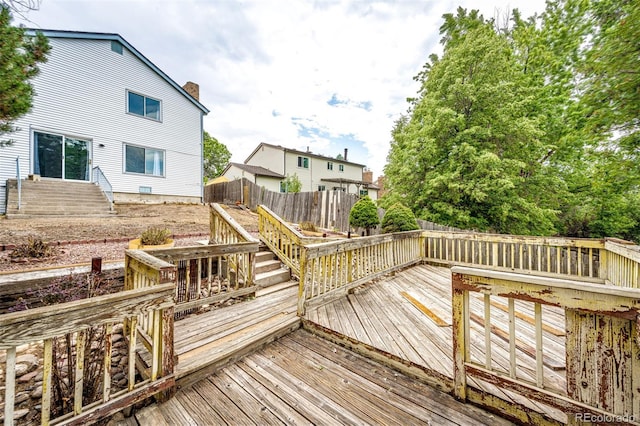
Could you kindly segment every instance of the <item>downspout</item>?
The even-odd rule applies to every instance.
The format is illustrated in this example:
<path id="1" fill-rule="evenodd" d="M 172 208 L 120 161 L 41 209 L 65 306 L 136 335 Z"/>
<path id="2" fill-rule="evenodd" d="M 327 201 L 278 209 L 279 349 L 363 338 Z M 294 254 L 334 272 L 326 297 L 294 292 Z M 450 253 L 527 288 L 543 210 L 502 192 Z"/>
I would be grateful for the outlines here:
<path id="1" fill-rule="evenodd" d="M 200 133 L 201 141 L 200 143 L 201 147 L 200 178 L 200 189 L 201 187 L 200 193 L 201 203 L 204 203 L 204 146 L 204 140 L 203 117 L 204 113 L 200 112 L 200 125 L 201 131 Z"/>

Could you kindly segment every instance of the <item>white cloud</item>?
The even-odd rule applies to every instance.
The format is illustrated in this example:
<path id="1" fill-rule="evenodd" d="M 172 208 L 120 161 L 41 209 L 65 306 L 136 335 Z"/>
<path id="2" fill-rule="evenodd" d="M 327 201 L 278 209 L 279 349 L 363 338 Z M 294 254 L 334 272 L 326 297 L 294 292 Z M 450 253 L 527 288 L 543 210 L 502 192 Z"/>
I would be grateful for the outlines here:
<path id="1" fill-rule="evenodd" d="M 205 130 L 227 145 L 233 154 L 232 161 L 243 161 L 259 142 L 269 142 L 335 156 L 348 146 L 350 160 L 368 165 L 376 175 L 381 174 L 389 147 L 390 133 L 394 120 L 407 110 L 406 98 L 415 95 L 418 88 L 413 79 L 431 53 L 440 52 L 438 31 L 443 13 L 455 12 L 458 3 L 429 1 L 306 1 L 284 2 L 275 0 L 221 1 L 116 1 L 44 0 L 39 11 L 30 13 L 26 25 L 52 29 L 118 33 L 177 82 L 195 81 L 200 85 L 201 101 L 212 111 L 204 120 Z M 486 16 L 494 16 L 496 8 L 503 10 L 518 6 L 526 16 L 544 9 L 544 0 L 498 4 L 488 1 L 463 0 L 462 7 L 479 9 Z M 319 134 L 299 135 L 300 125 L 318 130 Z M 328 103 L 334 96 L 342 102 L 335 106 Z"/>

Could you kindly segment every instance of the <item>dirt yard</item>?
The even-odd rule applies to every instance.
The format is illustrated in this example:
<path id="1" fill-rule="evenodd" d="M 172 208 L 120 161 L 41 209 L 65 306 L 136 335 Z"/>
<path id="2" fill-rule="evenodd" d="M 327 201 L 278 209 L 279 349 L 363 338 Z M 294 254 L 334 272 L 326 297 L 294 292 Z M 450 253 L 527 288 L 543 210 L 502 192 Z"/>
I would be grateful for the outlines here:
<path id="1" fill-rule="evenodd" d="M 193 245 L 199 240 L 206 240 L 209 234 L 209 206 L 200 204 L 116 204 L 116 214 L 109 217 L 61 217 L 41 218 L 37 217 L 13 219 L 0 216 L 0 272 L 91 262 L 91 257 L 101 257 L 106 261 L 123 259 L 126 241 L 139 237 L 142 232 L 149 227 L 161 227 L 169 229 L 176 239 L 176 246 Z M 9 259 L 9 254 L 12 247 L 27 242 L 30 236 L 55 245 L 59 245 L 58 252 L 54 258 L 36 262 L 14 262 Z M 250 232 L 257 233 L 257 214 L 232 206 L 223 206 L 232 217 Z"/>

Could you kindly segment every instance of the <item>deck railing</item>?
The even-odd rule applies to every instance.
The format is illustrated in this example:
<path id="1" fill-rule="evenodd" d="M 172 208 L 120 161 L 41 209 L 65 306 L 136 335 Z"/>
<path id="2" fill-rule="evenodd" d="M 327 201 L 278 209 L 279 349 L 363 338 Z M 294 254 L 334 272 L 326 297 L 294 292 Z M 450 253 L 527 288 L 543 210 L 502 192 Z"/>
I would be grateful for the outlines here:
<path id="1" fill-rule="evenodd" d="M 424 231 L 425 241 L 425 260 L 449 266 L 458 265 L 481 267 L 488 269 L 519 272 L 542 276 L 561 276 L 596 282 L 603 282 L 603 261 L 604 241 L 596 239 L 581 239 L 554 237 L 539 237 L 487 234 L 467 232 Z"/>
<path id="2" fill-rule="evenodd" d="M 161 322 L 164 312 L 172 308 L 172 285 L 159 283 L 157 286 L 137 289 L 71 302 L 0 315 L 0 350 L 6 357 L 4 392 L 4 425 L 12 425 L 14 420 L 14 406 L 16 399 L 16 359 L 25 344 L 42 353 L 38 367 L 42 371 L 41 424 L 84 424 L 115 413 L 150 396 L 174 387 L 173 370 L 165 370 L 168 352 L 164 332 L 168 331 Z M 154 360 L 150 377 L 139 379 L 136 373 L 141 373 L 136 367 L 136 359 L 139 355 L 137 347 L 140 337 L 136 324 L 140 316 L 151 316 L 159 322 L 149 337 L 150 345 L 148 349 Z M 112 341 L 116 331 L 124 324 L 122 333 L 127 344 L 126 367 L 126 385 L 121 389 L 114 387 L 115 380 L 112 374 Z M 57 388 L 69 386 L 71 399 L 66 401 L 67 409 L 60 413 L 61 407 L 54 406 L 53 386 Z M 99 390 L 94 398 L 88 398 L 86 388 L 97 385 L 87 380 L 99 381 Z M 99 368 L 98 373 L 90 377 L 88 372 Z M 87 355 L 97 363 L 87 364 Z"/>
<path id="3" fill-rule="evenodd" d="M 287 267 L 289 267 L 294 275 L 300 276 L 300 259 L 302 246 L 327 242 L 328 238 L 306 237 L 301 233 L 265 206 L 261 205 L 257 207 L 259 230 L 262 241 L 272 250 Z"/>
<path id="4" fill-rule="evenodd" d="M 423 253 L 424 242 L 420 230 L 399 233 L 389 234 L 310 245 L 302 247 L 300 262 L 300 291 L 298 309 L 299 315 L 304 315 L 307 303 L 321 303 L 326 300 L 345 294 L 350 288 L 378 277 L 421 261 Z"/>
<path id="5" fill-rule="evenodd" d="M 604 245 L 606 251 L 605 255 L 606 257 L 603 268 L 602 276 L 607 284 L 623 287 L 640 288 L 640 247 L 627 241 L 612 239 L 606 239 Z"/>
<path id="6" fill-rule="evenodd" d="M 175 266 L 176 270 L 174 298 L 176 303 L 175 310 L 177 314 L 204 306 L 209 305 L 234 297 L 242 296 L 256 291 L 254 280 L 255 256 L 259 249 L 259 242 L 242 242 L 231 244 L 208 245 L 151 250 L 147 251 L 149 255 Z"/>
<path id="7" fill-rule="evenodd" d="M 457 397 L 491 405 L 515 416 L 508 404 L 500 404 L 467 388 L 467 378 L 472 377 L 507 390 L 514 391 L 529 398 L 558 409 L 567 414 L 569 424 L 582 424 L 590 419 L 612 419 L 606 422 L 638 424 L 640 410 L 640 331 L 638 322 L 640 311 L 640 290 L 608 286 L 566 279 L 543 277 L 474 268 L 453 267 L 453 297 L 454 391 Z M 565 310 L 566 324 L 566 389 L 559 389 L 546 377 L 544 339 L 543 306 L 556 306 Z M 509 355 L 505 368 L 498 366 L 492 354 L 491 306 L 493 298 L 507 298 L 509 331 L 508 335 Z M 516 312 L 516 303 L 532 305 L 535 321 L 534 335 L 526 341 L 533 342 L 534 353 L 528 354 L 535 359 L 535 371 L 528 370 L 518 361 L 516 347 L 526 338 L 516 319 L 523 309 L 520 305 Z M 484 340 L 478 336 L 474 337 L 470 324 L 472 294 L 482 294 L 484 301 Z"/>
<path id="8" fill-rule="evenodd" d="M 113 210 L 114 198 L 112 186 L 108 179 L 99 166 L 93 167 L 93 182 L 100 187 L 103 192 L 107 198 L 110 204 L 110 209 Z"/>
<path id="9" fill-rule="evenodd" d="M 254 237 L 250 234 L 241 226 L 217 203 L 212 203 L 210 206 L 210 242 L 220 244 L 233 244 L 241 242 L 255 242 L 259 243 L 259 239 Z"/>

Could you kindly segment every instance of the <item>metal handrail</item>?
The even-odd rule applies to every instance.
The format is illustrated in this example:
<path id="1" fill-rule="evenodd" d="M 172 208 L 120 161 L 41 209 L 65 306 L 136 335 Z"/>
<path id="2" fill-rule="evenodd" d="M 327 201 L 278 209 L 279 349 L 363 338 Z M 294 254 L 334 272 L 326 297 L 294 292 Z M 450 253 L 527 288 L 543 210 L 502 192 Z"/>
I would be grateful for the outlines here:
<path id="1" fill-rule="evenodd" d="M 16 174 L 17 184 L 18 198 L 18 202 L 17 209 L 20 210 L 21 208 L 21 183 L 20 162 L 20 156 L 16 156 Z"/>
<path id="2" fill-rule="evenodd" d="M 110 209 L 113 210 L 114 197 L 113 196 L 112 186 L 102 171 L 99 166 L 93 167 L 93 182 L 100 187 L 110 203 Z"/>

